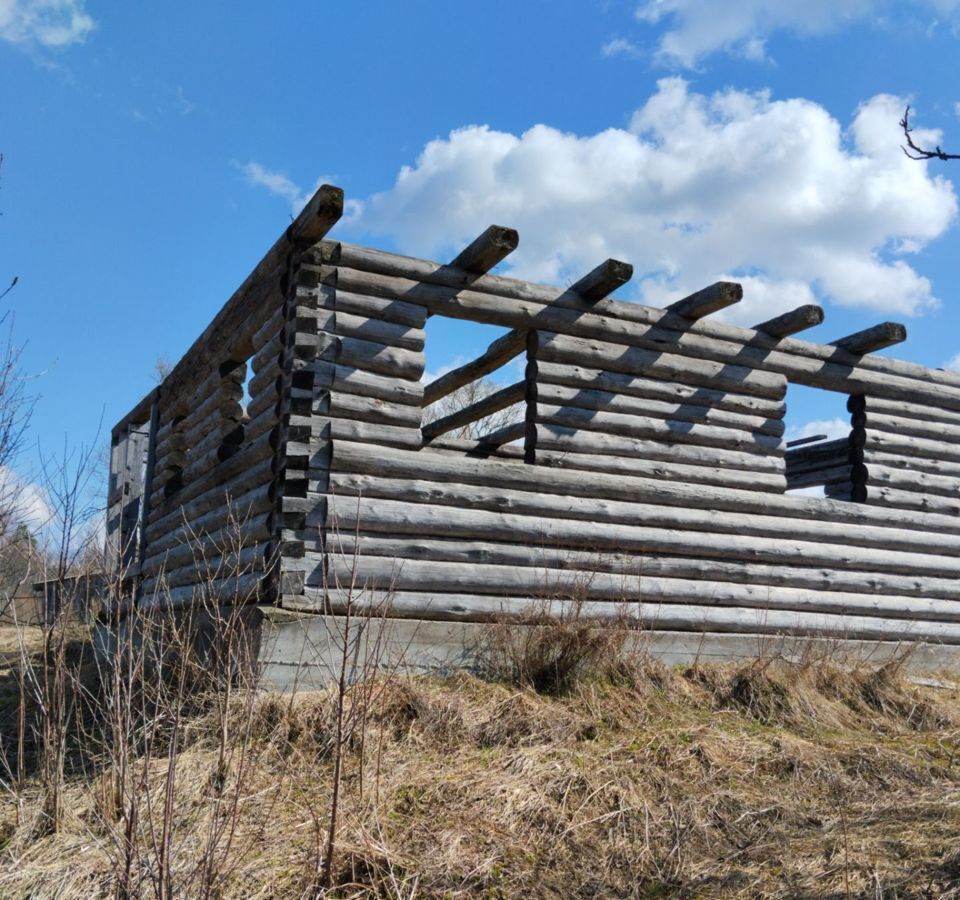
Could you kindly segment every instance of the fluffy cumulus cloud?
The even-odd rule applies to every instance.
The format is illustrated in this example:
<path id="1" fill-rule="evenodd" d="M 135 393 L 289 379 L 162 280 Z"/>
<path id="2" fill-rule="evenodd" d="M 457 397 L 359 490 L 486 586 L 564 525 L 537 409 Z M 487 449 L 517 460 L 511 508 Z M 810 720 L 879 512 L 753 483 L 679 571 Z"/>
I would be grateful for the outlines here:
<path id="1" fill-rule="evenodd" d="M 661 29 L 657 52 L 663 60 L 689 67 L 695 66 L 700 60 L 714 52 L 722 50 L 757 60 L 766 58 L 765 41 L 773 32 L 784 31 L 805 35 L 829 33 L 855 21 L 880 19 L 906 6 L 913 6 L 933 17 L 950 17 L 960 9 L 960 0 L 912 0 L 908 3 L 894 4 L 892 0 L 807 0 L 801 4 L 793 0 L 738 0 L 734 3 L 719 3 L 714 0 L 645 0 L 636 10 L 637 20 Z"/>
<path id="2" fill-rule="evenodd" d="M 84 0 L 0 0 L 0 39 L 10 43 L 27 45 L 36 44 L 51 48 L 60 47 L 83 41 L 95 27 L 95 21 L 85 11 Z"/>
<path id="3" fill-rule="evenodd" d="M 348 223 L 363 234 L 391 236 L 403 251 L 443 259 L 494 221 L 520 229 L 521 247 L 506 262 L 511 275 L 560 284 L 569 283 L 609 256 L 635 264 L 634 296 L 658 306 L 724 277 L 743 281 L 746 298 L 727 317 L 748 325 L 817 298 L 885 313 L 917 314 L 937 306 L 931 283 L 910 265 L 910 255 L 944 232 L 955 217 L 957 202 L 950 182 L 901 154 L 898 124 L 904 101 L 882 94 L 858 108 L 846 131 L 823 107 L 803 99 L 773 101 L 768 94 L 728 90 L 707 96 L 692 92 L 682 78 L 667 78 L 632 118 L 630 126 L 583 137 L 538 124 L 519 136 L 478 125 L 462 128 L 427 144 L 413 166 L 403 167 L 393 187 L 358 206 Z M 917 132 L 918 138 L 934 143 L 939 135 Z"/>

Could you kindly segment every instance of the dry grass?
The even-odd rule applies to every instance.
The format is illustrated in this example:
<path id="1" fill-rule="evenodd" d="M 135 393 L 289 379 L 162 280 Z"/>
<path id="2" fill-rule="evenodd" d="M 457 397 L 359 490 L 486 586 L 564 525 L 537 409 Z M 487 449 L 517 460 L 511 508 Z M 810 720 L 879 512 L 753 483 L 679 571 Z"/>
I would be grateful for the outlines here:
<path id="1" fill-rule="evenodd" d="M 397 679 L 384 686 L 346 748 L 335 884 L 328 897 L 960 897 L 960 691 L 915 687 L 894 666 L 845 672 L 824 662 L 800 666 L 765 660 L 747 666 L 668 669 L 649 659 L 637 659 L 610 678 L 588 676 L 569 683 L 559 697 L 462 675 L 448 679 Z M 329 802 L 336 698 L 333 692 L 258 698 L 237 816 L 233 858 L 218 891 L 221 897 L 296 898 L 323 896 L 318 888 L 324 820 Z M 37 837 L 10 797 L 0 800 L 0 897 L 114 897 L 114 886 L 98 814 L 105 774 L 92 769 L 68 780 L 65 828 L 58 834 Z M 205 712 L 189 723 L 176 762 L 174 873 L 188 871 L 215 807 L 210 801 L 218 766 L 218 718 Z M 159 798 L 166 776 L 165 757 L 150 763 L 150 784 Z"/>

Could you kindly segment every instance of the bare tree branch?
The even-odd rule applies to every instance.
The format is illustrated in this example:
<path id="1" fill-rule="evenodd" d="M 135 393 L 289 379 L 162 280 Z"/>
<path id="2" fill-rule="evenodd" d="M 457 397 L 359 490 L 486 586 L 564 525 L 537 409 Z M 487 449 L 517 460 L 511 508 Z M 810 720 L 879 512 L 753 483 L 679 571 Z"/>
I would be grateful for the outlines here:
<path id="1" fill-rule="evenodd" d="M 923 148 L 914 143 L 912 136 L 912 130 L 909 123 L 910 106 L 907 106 L 903 117 L 899 123 L 903 130 L 907 142 L 907 146 L 900 145 L 903 151 L 910 159 L 916 160 L 937 159 L 946 161 L 960 159 L 960 154 L 946 153 L 938 146 L 933 150 Z"/>

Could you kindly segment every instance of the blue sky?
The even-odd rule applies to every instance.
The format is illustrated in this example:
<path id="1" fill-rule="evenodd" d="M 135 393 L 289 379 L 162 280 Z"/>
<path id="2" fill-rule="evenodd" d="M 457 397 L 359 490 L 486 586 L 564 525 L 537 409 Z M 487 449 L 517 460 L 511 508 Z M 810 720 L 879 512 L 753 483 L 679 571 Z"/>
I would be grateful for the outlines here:
<path id="1" fill-rule="evenodd" d="M 748 325 L 811 298 L 826 305 L 828 321 L 809 336 L 827 341 L 888 318 L 906 321 L 911 337 L 895 354 L 938 367 L 960 354 L 956 197 L 960 163 L 913 163 L 902 158 L 897 120 L 906 101 L 913 103 L 918 137 L 960 151 L 960 0 L 785 2 L 494 0 L 481 4 L 426 2 L 139 4 L 82 0 L 0 0 L 0 283 L 18 274 L 21 282 L 8 297 L 38 399 L 30 446 L 90 441 L 102 416 L 107 428 L 148 390 L 156 357 L 178 358 L 279 234 L 296 205 L 322 179 L 344 187 L 351 211 L 334 236 L 445 259 L 491 222 L 519 227 L 522 244 L 505 271 L 567 284 L 610 255 L 635 263 L 635 280 L 621 295 L 661 304 L 723 276 L 744 280 L 747 297 L 730 319 Z M 427 350 L 431 373 L 482 350 L 490 331 L 431 320 Z M 828 395 L 798 391 L 792 421 L 836 418 L 841 405 Z M 19 469 L 29 479 L 34 455 L 28 447 Z"/>

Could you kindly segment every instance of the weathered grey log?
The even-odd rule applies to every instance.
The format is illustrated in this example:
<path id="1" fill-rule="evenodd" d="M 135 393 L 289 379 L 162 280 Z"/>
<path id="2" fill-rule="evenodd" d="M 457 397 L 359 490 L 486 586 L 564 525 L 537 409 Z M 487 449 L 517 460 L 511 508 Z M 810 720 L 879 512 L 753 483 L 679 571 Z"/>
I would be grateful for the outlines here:
<path id="1" fill-rule="evenodd" d="M 476 274 L 484 274 L 501 262 L 518 246 L 519 238 L 517 231 L 503 226 L 491 225 L 459 254 L 449 265 L 453 268 Z"/>
<path id="2" fill-rule="evenodd" d="M 268 603 L 274 600 L 274 586 L 268 574 L 260 573 L 251 574 L 230 578 L 204 585 L 167 589 L 160 585 L 155 586 L 153 590 L 143 592 L 138 605 L 146 609 L 159 608 L 178 608 L 190 605 L 224 605 L 254 603 L 259 602 Z"/>
<path id="3" fill-rule="evenodd" d="M 887 594 L 958 601 L 960 597 L 960 582 L 955 580 L 885 574 L 865 577 L 863 573 L 830 568 L 786 567 L 739 561 L 703 560 L 689 557 L 583 551 L 549 546 L 475 540 L 459 541 L 433 537 L 356 533 L 343 528 L 326 542 L 325 551 L 329 557 L 349 560 L 383 556 L 402 566 L 408 560 L 443 561 L 472 567 L 487 565 L 516 566 L 540 571 L 543 584 L 555 583 L 557 572 L 573 574 L 582 578 L 596 572 L 612 573 L 628 579 L 627 584 L 636 585 L 636 578 L 659 577 L 690 579 L 703 583 L 715 582 L 760 585 L 772 588 L 799 588 L 825 592 L 836 591 L 860 594 Z M 324 565 L 324 557 L 320 555 L 304 570 L 309 573 Z M 308 574 L 308 579 L 319 584 L 319 574 Z M 705 584 L 698 601 L 709 592 Z"/>
<path id="4" fill-rule="evenodd" d="M 423 390 L 422 384 L 409 382 L 375 374 L 358 369 L 326 363 L 318 362 L 313 367 L 315 378 L 314 382 L 317 387 L 328 387 L 331 391 L 386 401 L 393 404 L 417 406 L 418 410 L 422 406 Z"/>
<path id="5" fill-rule="evenodd" d="M 244 423 L 243 437 L 245 443 L 251 442 L 278 425 L 280 420 L 277 410 L 277 401 L 269 405 L 259 412 L 255 418 L 250 419 Z"/>
<path id="6" fill-rule="evenodd" d="M 931 552 L 960 550 L 960 527 L 954 518 L 905 512 L 894 521 L 882 511 L 865 507 L 827 504 L 815 498 L 777 496 L 747 491 L 661 482 L 655 479 L 577 472 L 518 465 L 508 461 L 459 458 L 444 454 L 390 451 L 346 441 L 336 444 L 331 466 L 336 472 L 356 472 L 400 479 L 419 479 L 464 485 L 493 486 L 497 489 L 566 495 L 573 507 L 580 502 L 573 497 L 586 497 L 593 501 L 624 500 L 674 507 L 711 517 L 723 526 L 726 512 L 776 518 L 781 524 L 787 523 L 797 532 L 826 533 L 825 529 L 846 525 L 867 526 L 900 532 L 908 528 L 913 536 L 885 532 L 882 540 L 894 545 L 900 539 L 912 545 L 935 548 Z M 840 536 L 855 541 L 856 529 L 843 529 Z"/>
<path id="7" fill-rule="evenodd" d="M 696 404 L 671 403 L 622 395 L 618 393 L 593 389 L 583 386 L 577 388 L 560 386 L 540 380 L 538 384 L 538 400 L 557 406 L 571 406 L 662 419 L 699 423 L 770 435 L 778 437 L 783 435 L 785 426 L 782 419 L 767 419 L 719 410 Z"/>
<path id="8" fill-rule="evenodd" d="M 906 327 L 899 323 L 885 322 L 875 326 L 834 341 L 831 345 L 857 356 L 873 352 L 905 341 L 907 336 Z"/>
<path id="9" fill-rule="evenodd" d="M 489 432 L 484 433 L 478 438 L 477 443 L 482 446 L 497 446 L 524 439 L 526 435 L 526 424 L 523 420 L 518 422 L 511 423 Z"/>
<path id="10" fill-rule="evenodd" d="M 877 451 L 889 454 L 898 454 L 909 457 L 920 457 L 938 461 L 943 460 L 955 463 L 960 462 L 960 445 L 938 440 L 917 437 L 907 434 L 898 434 L 867 429 L 865 437 L 865 452 Z"/>
<path id="11" fill-rule="evenodd" d="M 272 410 L 278 414 L 282 396 L 275 379 L 274 385 L 252 398 L 245 409 L 245 421 L 248 426 L 262 415 L 265 411 Z M 246 433 L 246 439 L 251 440 L 251 433 L 248 427 Z"/>
<path id="12" fill-rule="evenodd" d="M 423 405 L 427 406 L 452 393 L 459 388 L 496 370 L 526 350 L 526 333 L 513 330 L 493 341 L 483 354 L 470 362 L 439 377 L 425 386 L 423 393 Z"/>
<path id="13" fill-rule="evenodd" d="M 333 419 L 330 423 L 330 433 L 332 438 L 336 440 L 369 442 L 370 444 L 413 449 L 418 449 L 422 443 L 422 436 L 419 428 L 406 428 L 346 419 Z"/>
<path id="14" fill-rule="evenodd" d="M 555 425 L 641 439 L 728 449 L 764 456 L 782 456 L 783 448 L 779 437 L 716 426 L 608 412 L 571 406 L 559 406 L 537 403 L 537 423 Z"/>
<path id="15" fill-rule="evenodd" d="M 428 441 L 468 424 L 473 423 L 522 401 L 525 395 L 525 382 L 518 382 L 495 392 L 451 414 L 424 424 L 422 430 L 424 440 Z"/>
<path id="16" fill-rule="evenodd" d="M 151 557 L 171 547 L 189 540 L 193 537 L 217 531 L 230 523 L 242 524 L 249 520 L 274 508 L 275 499 L 269 480 L 255 485 L 243 494 L 236 496 L 225 490 L 220 496 L 220 502 L 201 515 L 191 512 L 191 506 L 182 505 L 176 509 L 181 512 L 180 520 L 163 529 L 154 524 L 149 527 L 147 533 Z"/>
<path id="17" fill-rule="evenodd" d="M 345 337 L 338 339 L 339 351 L 335 360 L 338 364 L 348 367 L 361 369 L 379 374 L 412 381 L 419 381 L 422 376 L 425 362 L 423 352 L 416 352 L 356 338 Z"/>
<path id="18" fill-rule="evenodd" d="M 434 453 L 438 452 L 451 456 L 464 456 L 482 459 L 493 458 L 509 460 L 522 465 L 524 458 L 524 448 L 511 445 L 498 445 L 482 444 L 474 439 L 453 438 L 448 435 L 443 435 L 433 440 L 422 448 L 421 453 Z"/>
<path id="19" fill-rule="evenodd" d="M 268 343 L 274 338 L 278 337 L 284 325 L 286 316 L 284 306 L 278 306 L 266 320 L 254 333 L 251 339 L 251 345 L 254 352 L 254 356 Z"/>
<path id="20" fill-rule="evenodd" d="M 344 243 L 323 242 L 318 249 L 324 261 L 373 273 L 457 289 L 467 288 L 478 293 L 487 293 L 514 300 L 530 301 L 576 310 L 588 310 L 628 321 L 659 325 L 683 332 L 722 340 L 763 350 L 775 350 L 799 357 L 943 385 L 960 386 L 960 374 L 944 370 L 933 370 L 918 364 L 877 356 L 858 357 L 834 346 L 794 339 L 782 339 L 762 332 L 707 319 L 692 323 L 667 311 L 607 298 L 594 305 L 587 304 L 573 292 L 500 276 L 485 276 L 479 279 L 468 279 L 461 273 L 438 264 Z M 807 384 L 803 380 L 791 377 L 795 382 Z"/>
<path id="21" fill-rule="evenodd" d="M 764 472 L 782 475 L 784 470 L 782 457 L 773 456 L 765 457 L 727 449 L 644 440 L 596 432 L 581 431 L 577 428 L 538 423 L 537 449 L 604 456 L 633 457 L 643 459 L 679 463 L 713 468 L 721 466 L 744 471 Z"/>
<path id="22" fill-rule="evenodd" d="M 556 363 L 538 359 L 538 381 L 542 383 L 560 384 L 570 387 L 602 390 L 618 394 L 670 403 L 704 407 L 710 410 L 728 411 L 766 419 L 782 419 L 786 411 L 784 400 L 774 400 L 726 391 L 690 386 L 673 381 L 638 377 L 623 373 Z"/>
<path id="23" fill-rule="evenodd" d="M 368 397 L 331 391 L 326 405 L 328 414 L 332 417 L 355 419 L 365 422 L 399 426 L 404 428 L 417 429 L 421 427 L 422 413 L 419 407 L 406 404 L 400 404 L 372 397 Z"/>
<path id="24" fill-rule="evenodd" d="M 781 376 L 740 366 L 636 347 L 631 347 L 599 340 L 573 337 L 546 331 L 539 331 L 538 358 L 546 361 L 586 366 L 614 372 L 680 381 L 692 385 L 753 395 L 780 401 L 786 394 L 786 379 Z"/>
<path id="25" fill-rule="evenodd" d="M 197 469 L 202 473 L 184 485 L 174 498 L 165 498 L 155 490 L 151 502 L 151 520 L 157 519 L 205 492 L 221 485 L 245 469 L 275 455 L 275 450 L 271 443 L 272 432 L 268 432 L 241 448 L 239 452 L 225 461 L 218 461 L 216 449 L 210 452 L 205 460 L 198 461 Z"/>
<path id="26" fill-rule="evenodd" d="M 334 327 L 336 334 L 375 342 L 418 352 L 423 350 L 425 339 L 424 331 L 420 328 L 346 313 L 336 311 Z"/>
<path id="27" fill-rule="evenodd" d="M 731 525 L 720 543 L 715 532 L 687 530 L 687 525 L 664 527 L 550 517 L 545 511 L 532 515 L 368 497 L 340 497 L 340 503 L 329 506 L 326 513 L 327 530 L 354 531 L 357 506 L 363 532 L 442 536 L 449 539 L 471 539 L 490 540 L 508 533 L 515 542 L 590 550 L 689 556 L 704 559 L 714 558 L 791 566 L 819 566 L 857 571 L 952 578 L 960 574 L 960 561 L 954 556 L 943 556 L 937 548 L 932 553 L 906 552 L 892 554 L 889 549 L 826 543 L 812 527 L 802 540 L 784 531 L 766 536 L 739 534 Z M 891 541 L 904 532 L 890 531 Z M 857 506 L 861 504 L 832 503 L 836 506 Z"/>
<path id="28" fill-rule="evenodd" d="M 430 560 L 393 560 L 381 557 L 346 558 L 336 554 L 330 556 L 325 581 L 310 576 L 307 587 L 356 585 L 360 589 L 439 592 L 541 597 L 546 599 L 595 600 L 659 603 L 689 603 L 724 607 L 893 618 L 960 624 L 960 603 L 948 600 L 808 589 L 710 581 L 711 590 L 705 593 L 703 581 L 641 575 L 625 576 L 616 573 L 592 572 L 587 580 L 581 573 L 517 566 L 494 565 L 468 566 Z M 953 631 L 960 643 L 960 626 Z"/>
<path id="29" fill-rule="evenodd" d="M 253 402 L 263 401 L 264 395 L 268 395 L 275 403 L 278 398 L 278 379 L 283 375 L 279 353 L 271 362 L 263 367 L 258 373 L 253 376 L 248 384 L 248 391 Z"/>
<path id="30" fill-rule="evenodd" d="M 919 366 L 905 377 L 878 371 L 872 361 L 879 357 L 860 357 L 838 348 L 786 339 L 775 350 L 766 348 L 776 340 L 760 332 L 750 332 L 743 338 L 743 329 L 735 329 L 728 338 L 708 336 L 690 327 L 686 331 L 668 329 L 661 323 L 648 327 L 626 316 L 621 320 L 566 308 L 571 293 L 561 302 L 558 294 L 554 307 L 520 299 L 506 306 L 494 296 L 471 290 L 454 291 L 434 285 L 352 269 L 338 269 L 339 282 L 352 289 L 361 290 L 421 303 L 435 313 L 524 329 L 537 328 L 624 343 L 628 345 L 684 353 L 721 363 L 734 361 L 788 376 L 792 382 L 850 393 L 866 393 L 917 402 L 928 399 L 954 409 L 960 409 L 960 387 L 917 375 L 928 371 Z M 650 311 L 635 304 L 634 317 L 646 317 Z M 678 329 L 687 320 L 676 316 Z"/>
<path id="31" fill-rule="evenodd" d="M 250 520 L 225 539 L 212 535 L 200 535 L 150 558 L 144 563 L 144 579 L 141 587 L 143 592 L 151 593 L 158 584 L 163 582 L 165 574 L 180 571 L 181 577 L 177 578 L 177 585 L 192 583 L 200 585 L 211 579 L 207 566 L 202 561 L 217 559 L 225 553 L 229 558 L 246 548 L 266 546 L 272 537 L 271 531 L 258 520 Z M 194 574 L 193 579 L 183 577 L 191 568 Z M 263 561 L 266 553 L 262 551 L 257 555 Z M 223 575 L 236 574 L 224 571 Z"/>
<path id="32" fill-rule="evenodd" d="M 925 422 L 895 415 L 890 415 L 871 412 L 866 415 L 865 427 L 869 429 L 886 432 L 896 435 L 901 434 L 923 438 L 929 440 L 946 442 L 960 449 L 960 424 L 955 424 L 943 422 Z"/>
<path id="33" fill-rule="evenodd" d="M 949 478 L 956 477 L 960 478 L 960 462 L 914 456 L 908 452 L 885 452 L 873 449 L 865 449 L 864 454 L 864 460 L 870 470 L 877 466 L 884 468 L 903 470 L 910 470 Z"/>
<path id="34" fill-rule="evenodd" d="M 633 266 L 627 263 L 613 259 L 608 259 L 574 284 L 570 290 L 577 294 L 587 303 L 595 303 L 612 293 L 631 279 L 633 274 Z"/>
<path id="35" fill-rule="evenodd" d="M 270 548 L 269 543 L 262 543 L 236 549 L 231 548 L 214 556 L 209 556 L 198 547 L 186 563 L 173 568 L 168 567 L 157 574 L 144 579 L 141 589 L 149 593 L 160 585 L 170 588 L 201 584 L 256 572 L 261 573 L 266 571 Z"/>
<path id="36" fill-rule="evenodd" d="M 866 502 L 872 505 L 900 509 L 915 510 L 943 515 L 960 515 L 960 498 L 950 498 L 936 494 L 902 490 L 868 483 Z"/>
<path id="37" fill-rule="evenodd" d="M 955 411 L 928 404 L 920 405 L 897 401 L 891 401 L 884 398 L 870 396 L 866 398 L 864 408 L 868 416 L 876 413 L 889 416 L 895 416 L 919 420 L 923 422 L 943 422 L 947 424 L 960 426 L 960 412 Z"/>
<path id="38" fill-rule="evenodd" d="M 821 635 L 851 640 L 924 641 L 951 644 L 959 643 L 960 627 L 951 623 L 919 622 L 875 617 L 772 610 L 759 614 L 756 609 L 661 603 L 588 602 L 500 597 L 398 591 L 389 595 L 390 614 L 395 617 L 429 618 L 440 621 L 496 621 L 514 619 L 529 622 L 532 616 L 568 619 L 572 616 L 623 623 L 636 622 L 636 628 L 657 630 L 779 635 Z M 345 598 L 337 592 L 330 596 L 313 588 L 284 604 L 293 609 L 329 610 L 335 614 L 343 614 Z M 352 603 L 354 615 L 365 604 L 377 610 L 383 601 L 376 596 Z"/>
<path id="39" fill-rule="evenodd" d="M 424 327 L 428 312 L 424 307 L 398 300 L 392 300 L 350 292 L 333 286 L 323 285 L 314 299 L 319 306 L 334 310 L 338 313 L 347 313 L 371 319 L 381 320 L 420 329 Z"/>
<path id="40" fill-rule="evenodd" d="M 752 471 L 742 471 L 725 467 L 711 467 L 646 459 L 545 450 L 540 446 L 537 453 L 537 464 L 542 466 L 590 471 L 657 479 L 682 483 L 710 485 L 756 491 L 783 493 L 786 488 L 786 478 L 781 474 Z"/>
<path id="41" fill-rule="evenodd" d="M 849 483 L 851 479 L 851 464 L 847 464 L 830 468 L 821 468 L 793 474 L 788 472 L 787 479 L 787 490 L 791 490 L 837 483 Z"/>
<path id="42" fill-rule="evenodd" d="M 225 506 L 235 498 L 239 499 L 250 491 L 261 487 L 267 492 L 273 477 L 272 468 L 272 460 L 267 458 L 238 473 L 234 478 L 216 486 L 167 512 L 161 517 L 150 522 L 145 530 L 146 543 L 188 522 L 192 522 L 214 509 Z"/>
<path id="43" fill-rule="evenodd" d="M 953 476 L 938 475 L 909 468 L 903 469 L 889 468 L 871 463 L 868 469 L 868 484 L 871 489 L 875 486 L 928 494 L 936 494 L 946 497 L 960 498 L 960 474 Z"/>
<path id="44" fill-rule="evenodd" d="M 849 438 L 846 437 L 810 444 L 794 449 L 788 449 L 785 455 L 786 463 L 788 470 L 792 467 L 798 467 L 808 464 L 826 461 L 831 463 L 835 460 L 846 460 L 849 450 Z"/>
<path id="45" fill-rule="evenodd" d="M 811 304 L 801 306 L 754 326 L 753 330 L 761 332 L 776 338 L 784 338 L 822 323 L 824 319 L 824 312 L 821 306 Z"/>
<path id="46" fill-rule="evenodd" d="M 691 320 L 697 320 L 739 302 L 743 296 L 743 290 L 741 284 L 730 282 L 718 282 L 682 299 L 668 305 L 666 309 L 675 314 Z"/>
<path id="47" fill-rule="evenodd" d="M 275 364 L 283 351 L 285 346 L 285 337 L 278 333 L 265 344 L 254 356 L 251 361 L 251 367 L 253 372 L 258 375 L 263 371 L 265 367 Z"/>

